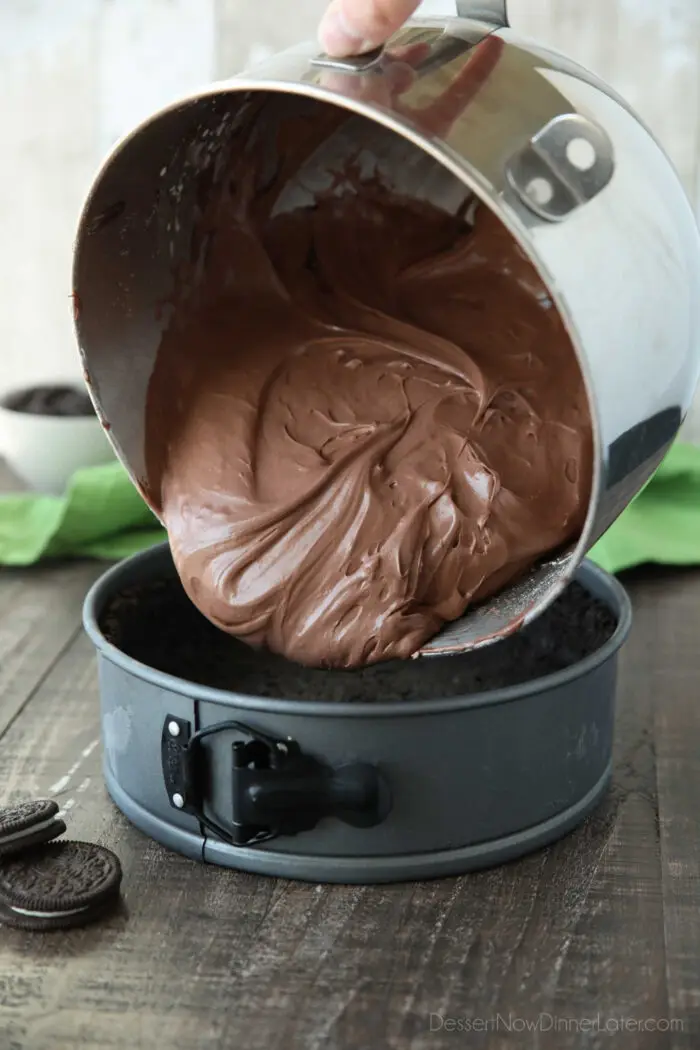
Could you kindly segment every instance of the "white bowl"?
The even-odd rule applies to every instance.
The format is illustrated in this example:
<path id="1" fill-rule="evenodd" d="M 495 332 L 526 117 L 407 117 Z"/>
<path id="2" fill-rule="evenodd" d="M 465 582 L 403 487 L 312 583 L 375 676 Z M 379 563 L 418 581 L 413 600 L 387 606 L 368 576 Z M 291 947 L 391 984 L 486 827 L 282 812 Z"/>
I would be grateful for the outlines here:
<path id="1" fill-rule="evenodd" d="M 62 494 L 75 471 L 81 468 L 108 463 L 114 458 L 114 453 L 97 416 L 74 417 L 31 414 L 9 409 L 0 401 L 0 455 L 19 478 L 36 491 L 51 494 Z M 10 395 L 5 393 L 3 401 Z"/>

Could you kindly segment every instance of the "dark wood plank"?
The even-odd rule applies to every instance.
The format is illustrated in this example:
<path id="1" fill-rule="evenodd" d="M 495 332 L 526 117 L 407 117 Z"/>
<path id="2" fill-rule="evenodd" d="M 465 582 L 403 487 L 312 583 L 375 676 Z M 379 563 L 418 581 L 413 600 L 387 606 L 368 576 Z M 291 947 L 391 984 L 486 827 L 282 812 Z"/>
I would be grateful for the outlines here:
<path id="1" fill-rule="evenodd" d="M 531 1045 L 543 1050 L 650 1046 L 657 1050 L 699 1045 L 696 1008 L 700 979 L 700 888 L 697 873 L 698 830 L 693 821 L 700 728 L 691 701 L 699 670 L 691 623 L 700 604 L 700 577 L 677 575 L 634 582 L 637 625 L 622 661 L 615 786 L 605 804 L 585 826 L 558 845 L 520 862 L 472 877 L 386 887 L 326 887 L 282 882 L 204 867 L 167 853 L 132 829 L 106 799 L 99 768 L 97 693 L 92 653 L 85 637 L 75 637 L 42 680 L 0 745 L 0 801 L 21 793 L 44 794 L 52 788 L 67 809 L 71 835 L 105 843 L 119 853 L 125 869 L 125 911 L 93 929 L 39 938 L 4 929 L 0 941 L 0 1030 L 12 1050 L 119 1050 L 129 1044 L 139 1047 L 284 1050 L 387 1047 L 432 1050 L 464 1045 L 496 1050 Z M 681 1021 L 684 1032 L 625 1030 L 613 1035 L 588 1030 L 599 1016 L 603 1025 Z M 481 1033 L 431 1031 L 431 1017 L 480 1019 L 492 1029 Z M 659 824 L 657 777 L 662 805 Z"/>
<path id="2" fill-rule="evenodd" d="M 25 704 L 56 661 L 81 630 L 81 614 L 83 601 L 88 588 L 104 568 L 92 563 L 79 562 L 48 569 L 14 570 L 0 569 L 0 737 Z"/>
<path id="3" fill-rule="evenodd" d="M 17 570 L 0 567 L 0 738 L 61 654 L 80 631 L 82 603 L 88 588 L 104 568 L 94 563 L 77 562 L 48 568 L 42 566 L 25 570 Z M 0 493 L 22 490 L 23 486 L 0 458 Z"/>
<path id="4" fill-rule="evenodd" d="M 683 1032 L 674 1033 L 673 1048 L 691 1048 L 700 1045 L 700 584 L 700 574 L 675 575 L 672 581 L 658 579 L 645 590 L 643 600 L 655 651 L 668 657 L 651 668 L 650 685 L 655 697 L 655 732 L 662 873 L 666 967 L 671 1012 L 688 1019 L 688 1024 Z"/>

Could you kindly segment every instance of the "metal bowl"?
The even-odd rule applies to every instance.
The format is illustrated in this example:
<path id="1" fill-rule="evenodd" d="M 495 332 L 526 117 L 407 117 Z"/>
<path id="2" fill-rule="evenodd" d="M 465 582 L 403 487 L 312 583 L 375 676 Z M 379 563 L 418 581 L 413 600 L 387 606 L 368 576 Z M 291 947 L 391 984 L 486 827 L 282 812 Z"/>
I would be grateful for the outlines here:
<path id="1" fill-rule="evenodd" d="M 421 650 L 425 655 L 482 647 L 536 617 L 564 590 L 587 551 L 649 479 L 673 440 L 690 405 L 700 367 L 700 240 L 694 216 L 676 173 L 656 141 L 622 99 L 595 76 L 556 53 L 522 39 L 508 28 L 504 0 L 459 0 L 459 18 L 419 19 L 405 26 L 383 50 L 338 64 L 307 44 L 283 53 L 249 73 L 190 94 L 148 119 L 118 144 L 98 175 L 84 209 L 77 237 L 74 279 L 78 339 L 93 398 L 116 449 L 137 484 L 145 482 L 144 425 L 146 392 L 165 321 L 161 307 L 171 294 L 178 261 L 188 257 L 201 186 L 222 176 L 221 153 L 247 144 L 240 140 L 250 100 L 265 98 L 265 118 L 258 123 L 275 149 L 275 122 L 301 107 L 311 114 L 331 106 L 348 112 L 345 140 L 370 144 L 384 176 L 404 192 L 424 193 L 444 207 L 456 207 L 470 194 L 494 211 L 524 250 L 543 280 L 567 328 L 586 383 L 594 426 L 595 462 L 590 510 L 580 539 L 573 549 L 544 560 L 532 573 L 453 624 Z"/>

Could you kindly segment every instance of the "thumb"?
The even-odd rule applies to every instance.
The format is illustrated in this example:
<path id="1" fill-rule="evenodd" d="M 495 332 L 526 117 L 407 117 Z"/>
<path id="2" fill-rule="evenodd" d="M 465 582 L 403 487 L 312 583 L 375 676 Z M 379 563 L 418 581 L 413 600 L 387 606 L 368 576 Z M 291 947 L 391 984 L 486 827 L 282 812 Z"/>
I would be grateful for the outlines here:
<path id="1" fill-rule="evenodd" d="M 326 53 L 334 57 L 345 57 L 349 55 L 363 53 L 384 43 L 419 6 L 419 0 L 332 0 L 322 21 L 319 32 L 319 40 Z"/>

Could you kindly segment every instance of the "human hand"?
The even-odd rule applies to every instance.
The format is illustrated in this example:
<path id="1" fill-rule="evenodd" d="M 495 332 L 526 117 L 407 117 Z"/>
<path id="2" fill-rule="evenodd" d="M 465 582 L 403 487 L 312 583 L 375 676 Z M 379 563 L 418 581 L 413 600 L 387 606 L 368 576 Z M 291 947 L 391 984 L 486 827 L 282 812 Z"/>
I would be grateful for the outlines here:
<path id="1" fill-rule="evenodd" d="M 414 12 L 419 5 L 419 0 L 331 0 L 319 30 L 319 40 L 326 54 L 339 58 L 354 54 L 361 54 L 384 43 Z"/>

